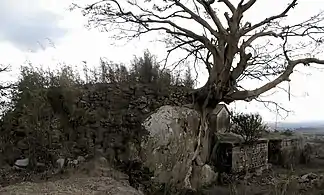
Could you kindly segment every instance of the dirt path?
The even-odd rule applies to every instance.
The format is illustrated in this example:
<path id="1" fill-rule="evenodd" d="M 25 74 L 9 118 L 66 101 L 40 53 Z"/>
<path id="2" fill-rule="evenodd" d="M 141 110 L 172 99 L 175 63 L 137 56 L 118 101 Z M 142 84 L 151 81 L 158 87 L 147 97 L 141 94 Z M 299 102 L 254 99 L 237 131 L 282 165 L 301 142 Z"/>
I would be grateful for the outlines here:
<path id="1" fill-rule="evenodd" d="M 11 185 L 0 189 L 0 194 L 3 195 L 73 195 L 110 195 L 143 195 L 126 183 L 117 181 L 111 178 L 107 177 L 85 177 L 83 178 L 74 178 L 59 180 L 51 182 L 34 183 L 30 182 L 26 182 L 14 185 Z"/>

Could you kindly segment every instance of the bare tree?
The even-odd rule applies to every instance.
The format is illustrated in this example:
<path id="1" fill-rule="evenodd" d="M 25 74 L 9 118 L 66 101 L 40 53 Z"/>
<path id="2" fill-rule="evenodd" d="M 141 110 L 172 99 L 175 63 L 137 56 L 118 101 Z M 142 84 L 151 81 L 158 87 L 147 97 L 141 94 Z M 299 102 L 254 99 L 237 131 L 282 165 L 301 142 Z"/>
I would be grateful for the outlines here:
<path id="1" fill-rule="evenodd" d="M 101 0 L 82 8 L 84 15 L 89 16 L 89 24 L 107 31 L 116 31 L 114 39 L 135 38 L 155 31 L 159 32 L 168 47 L 168 53 L 165 62 L 171 53 L 181 49 L 188 53 L 175 65 L 179 64 L 189 57 L 194 57 L 193 67 L 200 65 L 205 66 L 209 74 L 208 80 L 204 86 L 193 91 L 194 107 L 201 112 L 202 122 L 199 133 L 197 150 L 193 158 L 199 164 L 206 162 L 209 152 L 202 152 L 201 148 L 206 147 L 200 144 L 201 137 L 208 134 L 206 119 L 207 113 L 221 102 L 230 103 L 237 100 L 249 101 L 259 99 L 260 95 L 276 87 L 282 82 L 287 81 L 297 65 L 324 64 L 324 60 L 317 59 L 313 52 L 317 51 L 323 40 L 324 31 L 323 21 L 324 13 L 320 13 L 300 23 L 283 25 L 282 19 L 286 18 L 290 12 L 297 4 L 297 0 L 293 0 L 276 15 L 262 19 L 258 23 L 244 22 L 244 15 L 255 4 L 257 0 L 240 0 L 237 5 L 232 4 L 233 0 L 165 0 L 161 1 L 143 0 Z M 246 79 L 262 80 L 264 84 L 254 89 L 249 89 L 240 84 Z M 221 4 L 225 5 L 227 10 L 223 11 L 224 21 L 216 8 Z M 302 43 L 292 44 L 293 38 L 298 38 Z M 305 53 L 305 48 L 309 53 Z"/>

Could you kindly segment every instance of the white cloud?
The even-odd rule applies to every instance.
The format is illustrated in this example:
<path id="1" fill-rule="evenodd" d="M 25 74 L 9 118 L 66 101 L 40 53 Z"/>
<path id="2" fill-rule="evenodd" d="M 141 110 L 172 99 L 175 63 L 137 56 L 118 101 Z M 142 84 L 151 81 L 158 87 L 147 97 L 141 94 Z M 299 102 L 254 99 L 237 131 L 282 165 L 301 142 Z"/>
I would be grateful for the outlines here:
<path id="1" fill-rule="evenodd" d="M 57 13 L 51 10 L 47 9 L 40 3 L 44 1 L 36 0 L 23 1 L 13 0 L 4 0 L 0 2 L 0 40 L 9 42 L 18 48 L 25 51 L 28 50 L 35 50 L 39 49 L 39 43 L 43 43 L 45 39 L 49 38 L 50 39 L 55 40 L 65 35 L 66 29 L 59 26 L 59 22 L 63 17 Z"/>
<path id="2" fill-rule="evenodd" d="M 0 56 L 5 56 L 0 58 L 0 63 L 10 63 L 17 67 L 27 59 L 31 60 L 37 64 L 42 64 L 46 66 L 53 66 L 60 62 L 66 62 L 67 64 L 82 65 L 81 61 L 87 61 L 89 65 L 98 63 L 100 57 L 106 57 L 111 60 L 118 62 L 128 63 L 135 55 L 141 55 L 144 49 L 149 48 L 153 53 L 163 57 L 166 51 L 161 43 L 154 42 L 150 42 L 144 39 L 133 41 L 124 46 L 111 46 L 112 40 L 108 38 L 108 33 L 101 33 L 94 29 L 89 31 L 83 27 L 87 20 L 77 12 L 70 12 L 66 9 L 71 1 L 63 0 L 49 0 L 45 1 L 37 0 L 30 0 L 34 3 L 17 4 L 18 0 L 3 0 L 8 9 L 12 10 L 5 13 L 9 16 L 14 16 L 14 13 L 20 12 L 13 21 L 17 21 L 26 26 L 21 16 L 33 16 L 35 20 L 44 15 L 36 15 L 38 14 L 50 13 L 47 20 L 52 21 L 42 27 L 44 31 L 34 34 L 33 26 L 29 25 L 30 30 L 23 34 L 23 32 L 13 32 L 17 35 L 6 37 L 0 36 Z M 283 104 L 286 108 L 294 110 L 295 113 L 290 115 L 286 120 L 291 121 L 324 120 L 324 115 L 320 114 L 324 107 L 321 103 L 324 92 L 320 87 L 320 83 L 324 82 L 323 72 L 300 67 L 300 71 L 312 73 L 312 77 L 296 73 L 293 74 L 291 85 L 291 90 L 297 97 L 292 97 L 289 102 L 286 93 L 278 93 L 270 97 L 272 100 Z M 274 1 L 259 0 L 256 4 L 247 14 L 248 19 L 256 22 L 263 18 L 275 13 L 282 11 L 283 6 L 290 2 L 287 0 L 272 0 Z M 288 22 L 292 22 L 306 18 L 318 12 L 321 7 L 324 7 L 324 2 L 317 0 L 300 0 L 300 4 L 293 12 Z M 239 102 L 231 106 L 243 111 L 258 112 L 262 114 L 266 120 L 273 121 L 276 115 L 270 112 L 260 104 Z M 32 46 L 37 47 L 37 39 L 43 39 L 42 44 L 48 46 L 43 49 L 38 45 L 39 50 L 34 53 L 20 51 L 21 47 Z M 52 34 L 56 35 L 54 42 L 55 48 L 49 47 L 49 44 L 44 41 L 44 37 Z M 66 29 L 65 34 L 53 33 L 58 29 Z M 204 75 L 200 75 L 200 80 L 204 81 Z M 287 83 L 283 83 L 282 86 L 287 88 Z M 34 8 L 26 7 L 33 4 Z M 41 22 L 47 21 L 42 18 Z M 310 94 L 305 97 L 305 93 Z M 35 29 L 41 29 L 40 26 Z"/>

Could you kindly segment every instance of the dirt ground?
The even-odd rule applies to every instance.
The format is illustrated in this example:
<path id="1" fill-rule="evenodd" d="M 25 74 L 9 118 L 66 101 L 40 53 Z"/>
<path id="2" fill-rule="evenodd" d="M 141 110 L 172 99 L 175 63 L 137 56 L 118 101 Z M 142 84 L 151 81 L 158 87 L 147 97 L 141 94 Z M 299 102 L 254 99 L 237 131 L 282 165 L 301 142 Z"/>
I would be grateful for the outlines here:
<path id="1" fill-rule="evenodd" d="M 95 162 L 91 162 L 68 173 L 54 176 L 47 174 L 37 175 L 22 173 L 12 173 L 8 177 L 8 172 L 0 174 L 0 195 L 13 194 L 21 195 L 54 194 L 52 195 L 61 194 L 117 194 L 133 195 L 140 194 L 140 192 L 129 186 L 127 175 Z M 205 189 L 198 194 L 213 195 L 303 195 L 324 195 L 324 142 L 318 141 L 312 143 L 315 149 L 310 163 L 305 165 L 298 165 L 292 169 L 288 169 L 277 166 L 273 166 L 268 170 L 264 171 L 262 175 L 250 174 L 239 180 L 233 179 L 231 184 L 220 186 L 212 186 Z"/>
<path id="2" fill-rule="evenodd" d="M 119 182 L 109 177 L 80 177 L 78 178 L 73 178 L 65 179 L 54 181 L 42 182 L 38 183 L 32 182 L 24 182 L 19 184 L 7 186 L 7 187 L 0 189 L 0 194 L 3 195 L 47 195 L 92 195 L 90 194 L 98 195 L 140 195 L 140 193 L 136 190 L 125 183 Z"/>
<path id="3" fill-rule="evenodd" d="M 54 174 L 49 173 L 49 172 L 41 174 L 27 174 L 23 171 L 19 172 L 11 170 L 7 171 L 7 181 L 2 177 L 0 189 L 0 195 L 42 195 L 46 194 L 51 195 L 89 195 L 87 194 L 104 195 L 112 194 L 121 195 L 142 195 L 142 193 L 130 186 L 128 180 L 128 176 L 112 168 L 106 164 L 96 161 L 92 161 L 75 168 L 67 168 L 64 173 Z M 11 173 L 15 173 L 16 174 L 8 175 Z"/>
<path id="4" fill-rule="evenodd" d="M 221 186 L 213 186 L 204 190 L 199 194 L 212 195 L 280 195 L 287 195 L 310 194 L 319 195 L 324 194 L 324 168 L 324 159 L 315 158 L 308 166 L 302 165 L 297 166 L 294 170 L 290 170 L 274 166 L 269 170 L 266 171 L 260 176 L 252 174 L 246 179 L 242 179 L 238 182 L 232 184 Z M 137 194 L 139 192 L 129 187 L 127 180 L 127 176 L 119 172 L 106 168 L 105 170 L 96 168 L 89 172 L 88 170 L 77 173 L 70 174 L 71 176 L 64 175 L 53 177 L 46 181 L 39 179 L 38 180 L 34 179 L 33 182 L 23 182 L 1 188 L 0 189 L 0 195 L 12 194 L 19 195 L 63 194 L 118 194 Z M 310 175 L 313 178 L 301 180 L 302 176 Z"/>

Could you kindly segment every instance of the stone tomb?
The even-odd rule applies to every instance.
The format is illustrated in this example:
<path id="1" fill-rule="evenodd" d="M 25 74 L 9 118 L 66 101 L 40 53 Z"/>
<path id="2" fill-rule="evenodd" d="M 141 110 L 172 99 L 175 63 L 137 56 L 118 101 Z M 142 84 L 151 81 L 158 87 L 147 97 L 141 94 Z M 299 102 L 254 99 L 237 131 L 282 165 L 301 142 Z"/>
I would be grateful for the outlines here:
<path id="1" fill-rule="evenodd" d="M 269 139 L 269 143 L 268 148 L 269 155 L 268 158 L 270 163 L 277 165 L 283 165 L 283 164 L 285 160 L 285 155 L 287 155 L 290 157 L 294 155 L 296 155 L 296 157 L 298 157 L 298 153 L 303 147 L 303 140 L 300 138 L 296 137 L 292 137 L 290 138 L 287 137 L 283 138 L 273 138 Z M 285 154 L 285 152 L 292 153 L 290 154 Z"/>
<path id="2" fill-rule="evenodd" d="M 260 168 L 265 167 L 268 165 L 268 141 L 266 140 L 258 140 L 257 142 L 252 145 L 243 144 L 241 145 L 234 146 L 232 149 L 232 172 L 238 172 L 255 170 Z"/>
<path id="3" fill-rule="evenodd" d="M 217 169 L 221 172 L 234 173 L 239 173 L 245 171 L 253 171 L 262 168 L 266 168 L 268 164 L 268 140 L 264 139 L 260 139 L 252 144 L 244 144 L 242 138 L 236 135 L 228 133 L 221 135 L 221 141 L 218 147 L 216 160 L 215 165 Z"/>

